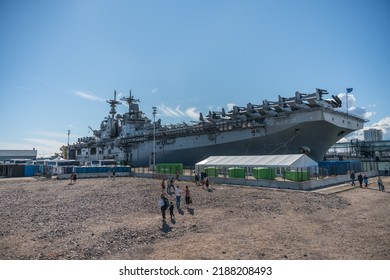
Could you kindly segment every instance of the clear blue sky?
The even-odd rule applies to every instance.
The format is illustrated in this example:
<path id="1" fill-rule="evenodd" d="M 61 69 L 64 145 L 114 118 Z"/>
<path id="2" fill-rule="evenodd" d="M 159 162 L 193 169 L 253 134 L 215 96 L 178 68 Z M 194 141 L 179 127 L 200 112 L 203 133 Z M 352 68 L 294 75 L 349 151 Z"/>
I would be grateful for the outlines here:
<path id="1" fill-rule="evenodd" d="M 207 114 L 209 110 L 228 109 L 230 103 L 245 107 L 248 102 L 259 104 L 263 100 L 277 100 L 278 95 L 289 97 L 296 91 L 311 93 L 316 87 L 326 89 L 332 94 L 344 93 L 347 86 L 354 89 L 349 99 L 350 112 L 370 118 L 366 127 L 374 126 L 386 129 L 385 139 L 390 139 L 389 89 L 390 75 L 390 2 L 385 0 L 290 1 L 274 0 L 208 1 L 204 0 L 170 1 L 71 0 L 55 1 L 0 0 L 0 149 L 38 149 L 38 156 L 59 152 L 59 147 L 67 142 L 67 130 L 71 130 L 70 142 L 74 142 L 79 137 L 91 135 L 88 126 L 98 130 L 101 120 L 109 113 L 109 107 L 105 100 L 113 98 L 113 91 L 126 95 L 130 89 L 141 102 L 141 109 L 152 119 L 152 106 L 157 106 L 158 117 L 166 124 L 192 120 L 200 112 Z M 123 113 L 128 109 L 122 104 L 117 113 Z"/>

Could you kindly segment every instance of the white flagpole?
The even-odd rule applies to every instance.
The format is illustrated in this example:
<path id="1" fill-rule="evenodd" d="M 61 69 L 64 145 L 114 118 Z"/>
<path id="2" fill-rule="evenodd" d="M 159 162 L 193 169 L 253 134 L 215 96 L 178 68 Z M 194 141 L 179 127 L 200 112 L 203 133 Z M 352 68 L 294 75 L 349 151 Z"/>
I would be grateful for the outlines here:
<path id="1" fill-rule="evenodd" d="M 346 88 L 346 110 L 348 115 L 348 109 L 349 111 L 348 104 L 348 93 L 352 92 L 353 88 Z"/>

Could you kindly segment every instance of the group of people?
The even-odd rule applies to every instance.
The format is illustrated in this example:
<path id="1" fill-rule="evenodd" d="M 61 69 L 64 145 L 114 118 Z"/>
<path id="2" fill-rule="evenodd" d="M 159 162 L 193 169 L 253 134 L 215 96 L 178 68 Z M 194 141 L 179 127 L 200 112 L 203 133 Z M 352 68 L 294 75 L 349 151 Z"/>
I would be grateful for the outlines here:
<path id="1" fill-rule="evenodd" d="M 364 184 L 364 188 L 368 188 L 368 179 L 367 175 L 364 175 L 364 176 L 360 173 L 357 178 L 359 183 L 359 186 L 363 188 L 363 182 Z M 355 175 L 354 171 L 351 171 L 350 175 L 351 183 L 352 186 L 356 186 L 355 181 L 356 178 Z"/>
<path id="2" fill-rule="evenodd" d="M 363 188 L 363 182 L 364 184 L 364 188 L 368 188 L 368 184 L 369 184 L 367 175 L 364 175 L 364 176 L 360 173 L 357 178 L 360 187 Z M 385 192 L 385 188 L 382 180 L 380 176 L 378 176 L 377 183 L 380 192 L 381 191 Z M 356 186 L 355 181 L 355 175 L 354 171 L 351 171 L 350 174 L 351 184 L 352 186 Z"/>
<path id="3" fill-rule="evenodd" d="M 181 186 L 174 186 L 174 182 L 173 177 L 168 184 L 169 184 L 167 188 L 165 188 L 165 179 L 163 179 L 161 184 L 162 186 L 162 191 L 158 204 L 161 210 L 162 215 L 162 219 L 165 220 L 166 218 L 166 210 L 169 209 L 170 213 L 170 218 L 173 219 L 175 218 L 174 211 L 175 205 L 174 207 L 173 201 L 169 201 L 168 196 L 172 196 L 174 195 L 176 199 L 176 208 L 179 210 L 181 207 L 181 201 L 182 191 L 180 187 Z M 189 188 L 187 185 L 185 188 L 185 199 L 186 207 L 188 207 L 188 205 L 192 203 L 192 201 Z M 167 193 L 165 193 L 165 189 L 167 189 Z"/>
<path id="4" fill-rule="evenodd" d="M 209 190 L 209 179 L 207 175 L 207 173 L 201 173 L 200 177 L 198 173 L 195 173 L 194 181 L 195 181 L 196 186 L 200 186 L 198 185 L 201 184 L 203 189 L 206 187 L 207 190 Z"/>
<path id="5" fill-rule="evenodd" d="M 175 182 L 173 177 L 169 179 L 167 179 L 163 178 L 162 183 L 161 181 L 162 193 L 165 193 L 165 189 L 168 195 L 172 195 L 175 190 L 174 183 Z M 167 184 L 167 186 L 165 185 Z M 167 180 L 167 183 L 166 182 Z"/>
<path id="6" fill-rule="evenodd" d="M 161 190 L 162 192 L 159 199 L 158 204 L 161 210 L 163 220 L 167 219 L 166 218 L 166 212 L 169 208 L 171 220 L 175 218 L 174 213 L 174 209 L 175 207 L 173 201 L 170 201 L 169 198 L 170 197 L 176 200 L 176 207 L 179 211 L 181 207 L 181 203 L 182 191 L 179 185 L 175 187 L 175 181 L 173 177 L 167 179 L 163 177 L 161 184 Z M 202 174 L 195 173 L 194 181 L 196 186 L 202 185 L 202 188 L 205 189 L 210 190 L 210 184 L 209 179 L 206 173 L 200 173 Z M 192 199 L 190 193 L 189 187 L 187 185 L 184 190 L 185 196 L 185 202 L 187 208 L 192 203 Z M 176 175 L 176 180 L 179 180 L 178 172 Z"/>

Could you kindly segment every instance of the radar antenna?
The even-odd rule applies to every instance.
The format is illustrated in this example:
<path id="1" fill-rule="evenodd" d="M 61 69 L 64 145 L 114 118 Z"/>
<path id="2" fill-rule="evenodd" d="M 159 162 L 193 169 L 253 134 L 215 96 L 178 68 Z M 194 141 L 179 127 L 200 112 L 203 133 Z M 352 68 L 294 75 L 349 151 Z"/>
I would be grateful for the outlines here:
<path id="1" fill-rule="evenodd" d="M 108 103 L 109 103 L 111 108 L 110 113 L 111 114 L 113 119 L 114 119 L 116 112 L 117 114 L 116 109 L 116 105 L 121 104 L 121 102 L 116 100 L 116 90 L 114 90 L 114 99 L 108 100 L 105 101 Z"/>
<path id="2" fill-rule="evenodd" d="M 135 99 L 133 95 L 132 94 L 131 90 L 130 89 L 129 94 L 130 92 L 129 97 L 122 97 L 121 100 L 126 102 L 128 105 L 129 109 L 129 113 L 133 113 L 132 112 L 133 107 L 130 105 L 140 102 L 140 100 L 139 99 Z"/>

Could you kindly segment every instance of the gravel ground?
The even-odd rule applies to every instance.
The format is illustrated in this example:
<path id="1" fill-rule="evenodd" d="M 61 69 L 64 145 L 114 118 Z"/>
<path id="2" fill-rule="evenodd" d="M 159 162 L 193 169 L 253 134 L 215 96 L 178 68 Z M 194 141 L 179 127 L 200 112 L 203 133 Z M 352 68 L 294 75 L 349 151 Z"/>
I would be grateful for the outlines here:
<path id="1" fill-rule="evenodd" d="M 390 217 L 389 212 L 390 192 L 390 178 L 385 178 L 386 192 L 378 192 L 375 182 L 376 178 L 372 178 L 368 189 L 357 188 L 336 194 L 323 195 L 315 193 L 220 185 L 212 185 L 212 191 L 207 191 L 189 182 L 179 181 L 174 185 L 189 185 L 193 202 L 189 209 L 183 206 L 181 210 L 175 209 L 175 219 L 171 220 L 167 211 L 167 221 L 163 223 L 157 201 L 161 192 L 160 179 L 127 178 L 105 179 L 79 179 L 75 185 L 69 185 L 69 181 L 30 178 L 0 179 L 0 260 L 61 259 L 142 259 L 268 259 L 272 260 L 285 259 L 365 259 L 390 259 Z"/>

